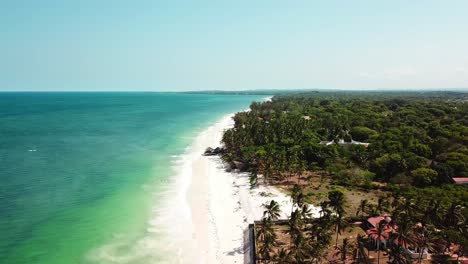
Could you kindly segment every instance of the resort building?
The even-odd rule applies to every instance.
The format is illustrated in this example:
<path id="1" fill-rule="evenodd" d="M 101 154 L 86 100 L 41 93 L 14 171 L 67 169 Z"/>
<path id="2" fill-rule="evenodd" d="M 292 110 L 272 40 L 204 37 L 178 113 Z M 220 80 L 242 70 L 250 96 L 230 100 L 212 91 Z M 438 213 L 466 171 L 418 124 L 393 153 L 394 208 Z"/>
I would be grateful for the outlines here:
<path id="1" fill-rule="evenodd" d="M 455 184 L 468 185 L 468 177 L 456 177 L 452 178 L 452 179 Z"/>
<path id="2" fill-rule="evenodd" d="M 364 226 L 368 235 L 369 240 L 370 244 L 374 245 L 374 248 L 379 249 L 384 249 L 389 246 L 388 241 L 390 235 L 393 231 L 394 228 L 398 228 L 392 224 L 392 220 L 390 216 L 377 216 L 369 218 L 364 222 Z M 384 229 L 380 235 L 377 231 L 379 224 L 385 224 Z"/>
<path id="3" fill-rule="evenodd" d="M 361 145 L 365 147 L 368 147 L 369 143 L 361 142 L 352 140 L 349 142 L 345 141 L 342 139 L 341 139 L 337 141 L 337 142 L 333 140 L 329 141 L 321 141 L 320 144 L 325 145 L 330 145 L 335 144 L 347 146 L 356 145 Z"/>
<path id="4" fill-rule="evenodd" d="M 373 245 L 375 249 L 385 249 L 396 243 L 396 244 L 400 243 L 396 240 L 391 240 L 391 235 L 394 231 L 398 229 L 397 224 L 393 222 L 391 216 L 375 216 L 367 219 L 364 223 L 364 228 L 367 229 L 366 232 L 368 234 L 369 244 Z M 421 248 L 408 245 L 404 247 L 404 251 L 411 256 L 412 259 L 416 259 L 419 258 L 423 259 L 427 259 L 428 255 L 428 248 L 424 247 L 421 254 Z M 384 225 L 382 232 L 381 231 L 380 235 L 378 229 L 379 225 Z"/>

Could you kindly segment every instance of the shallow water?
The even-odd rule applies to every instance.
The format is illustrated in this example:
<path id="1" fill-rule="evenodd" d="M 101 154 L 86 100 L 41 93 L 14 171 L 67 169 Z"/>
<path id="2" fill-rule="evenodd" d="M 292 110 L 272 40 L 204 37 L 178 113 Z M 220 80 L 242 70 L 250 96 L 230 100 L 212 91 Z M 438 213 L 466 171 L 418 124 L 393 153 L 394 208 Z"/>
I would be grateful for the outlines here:
<path id="1" fill-rule="evenodd" d="M 144 236 L 148 231 L 157 235 L 157 230 L 148 230 L 147 226 L 151 213 L 174 173 L 173 162 L 186 148 L 198 132 L 225 114 L 245 109 L 251 101 L 260 100 L 261 96 L 215 95 L 155 93 L 0 93 L 0 259 L 6 263 L 141 263 L 162 261 L 166 252 L 162 250 L 147 254 Z"/>

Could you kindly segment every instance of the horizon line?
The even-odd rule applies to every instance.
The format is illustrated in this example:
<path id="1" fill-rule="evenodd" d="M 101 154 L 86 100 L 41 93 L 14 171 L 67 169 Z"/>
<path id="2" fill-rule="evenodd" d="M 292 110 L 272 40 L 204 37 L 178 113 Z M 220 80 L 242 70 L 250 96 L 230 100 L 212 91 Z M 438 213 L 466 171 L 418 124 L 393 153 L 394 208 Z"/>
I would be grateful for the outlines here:
<path id="1" fill-rule="evenodd" d="M 279 88 L 269 88 L 247 89 L 232 90 L 220 89 L 180 90 L 181 91 L 159 90 L 0 90 L 0 93 L 25 92 L 91 92 L 137 92 L 160 93 L 187 93 L 194 92 L 198 93 L 207 92 L 229 92 L 233 93 L 238 92 L 261 92 L 276 91 L 287 92 L 289 91 L 294 92 L 298 92 L 302 91 L 306 92 L 313 91 L 366 91 L 370 92 L 391 91 L 398 91 L 402 92 L 411 91 L 468 91 L 468 87 L 463 88 L 302 88 L 304 89 L 286 88 L 283 89 Z"/>

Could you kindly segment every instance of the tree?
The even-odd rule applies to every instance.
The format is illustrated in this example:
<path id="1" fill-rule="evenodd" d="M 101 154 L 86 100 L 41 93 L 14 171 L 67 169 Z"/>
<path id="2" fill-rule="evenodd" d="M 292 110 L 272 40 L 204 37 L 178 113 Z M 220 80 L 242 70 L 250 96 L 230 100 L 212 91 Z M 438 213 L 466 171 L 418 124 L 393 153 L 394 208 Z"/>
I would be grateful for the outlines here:
<path id="1" fill-rule="evenodd" d="M 359 141 L 367 141 L 369 138 L 378 134 L 378 132 L 374 130 L 367 127 L 360 126 L 356 126 L 351 129 L 350 133 L 353 139 Z"/>
<path id="2" fill-rule="evenodd" d="M 297 236 L 302 232 L 301 230 L 302 224 L 301 213 L 299 209 L 296 209 L 291 215 L 289 220 L 288 223 L 288 228 L 287 233 L 289 234 L 290 238 L 290 246 L 291 250 L 293 249 L 292 246 L 292 244 L 296 236 Z"/>
<path id="3" fill-rule="evenodd" d="M 281 210 L 279 205 L 276 201 L 272 200 L 268 203 L 262 205 L 265 210 L 263 213 L 263 217 L 265 217 L 268 219 L 273 221 L 278 219 L 280 216 Z"/>
<path id="4" fill-rule="evenodd" d="M 295 184 L 292 190 L 291 195 L 292 204 L 291 205 L 291 215 L 292 215 L 294 208 L 294 206 L 298 204 L 298 203 L 302 203 L 302 200 L 303 196 L 301 188 L 299 185 Z"/>
<path id="5" fill-rule="evenodd" d="M 352 246 L 349 242 L 349 240 L 348 238 L 344 238 L 342 242 L 342 245 L 338 246 L 335 246 L 335 251 L 334 255 L 337 256 L 339 256 L 340 260 L 344 263 L 346 263 L 347 256 L 352 250 Z"/>
<path id="6" fill-rule="evenodd" d="M 383 220 L 378 223 L 377 227 L 373 228 L 368 230 L 368 234 L 373 238 L 373 240 L 377 242 L 378 261 L 377 263 L 379 264 L 380 262 L 380 250 L 381 242 L 385 240 L 386 239 L 383 235 L 388 226 L 388 223 L 384 220 Z"/>
<path id="7" fill-rule="evenodd" d="M 294 260 L 292 254 L 291 256 L 291 251 L 287 250 L 288 249 L 281 248 L 275 256 L 275 261 L 277 261 L 279 263 L 292 263 L 293 261 Z"/>
<path id="8" fill-rule="evenodd" d="M 344 193 L 340 190 L 331 190 L 333 191 L 329 191 L 328 194 L 329 205 L 333 210 L 334 208 L 335 213 L 342 213 L 344 212 L 344 208 L 343 207 L 345 202 L 344 197 Z"/>
<path id="9" fill-rule="evenodd" d="M 375 213 L 379 214 L 382 214 L 384 211 L 388 209 L 388 204 L 384 197 L 380 196 L 377 201 L 376 211 L 378 211 Z"/>
<path id="10" fill-rule="evenodd" d="M 353 248 L 352 256 L 353 256 L 354 263 L 359 264 L 368 264 L 369 262 L 368 258 L 368 254 L 366 251 L 366 245 L 367 241 L 362 235 L 358 234 L 356 240 L 355 239 L 355 244 Z"/>
<path id="11" fill-rule="evenodd" d="M 271 220 L 267 218 L 263 218 L 261 223 L 260 228 L 257 233 L 257 240 L 260 241 L 259 254 L 262 258 L 262 259 L 266 261 L 266 260 L 270 259 L 270 254 L 273 248 L 276 244 L 276 234 L 273 229 Z"/>
<path id="12" fill-rule="evenodd" d="M 430 185 L 437 180 L 437 171 L 427 168 L 417 168 L 419 169 L 412 170 L 411 173 L 413 177 L 415 185 L 421 187 L 429 186 Z"/>
<path id="13" fill-rule="evenodd" d="M 404 251 L 403 247 L 393 244 L 392 244 L 391 248 L 390 246 L 389 259 L 391 264 L 411 264 L 412 262 L 411 256 L 406 252 Z"/>
<path id="14" fill-rule="evenodd" d="M 427 145 L 421 144 L 422 143 L 417 143 L 411 146 L 410 145 L 410 150 L 414 153 L 420 156 L 424 157 L 429 158 L 432 156 L 432 152 L 431 148 Z"/>
<path id="15" fill-rule="evenodd" d="M 376 175 L 385 180 L 387 180 L 396 175 L 399 173 L 404 172 L 407 166 L 405 162 L 405 161 L 400 154 L 395 153 L 393 154 L 385 154 L 379 158 L 375 159 L 374 165 L 374 169 L 377 173 L 378 174 Z"/>
<path id="16" fill-rule="evenodd" d="M 414 223 L 410 216 L 403 212 L 396 211 L 398 212 L 394 215 L 394 219 L 398 224 L 398 228 L 392 230 L 389 238 L 391 242 L 391 250 L 390 255 L 391 263 L 400 264 L 404 264 L 411 263 L 411 257 L 403 250 L 409 246 L 415 246 L 416 244 L 412 230 Z"/>
<path id="17" fill-rule="evenodd" d="M 325 256 L 328 251 L 328 246 L 332 239 L 332 230 L 333 224 L 328 220 L 324 220 L 326 217 L 322 217 L 315 223 L 311 225 L 307 228 L 308 241 L 310 250 L 310 257 L 318 263 L 321 259 L 325 257 Z"/>
<path id="18" fill-rule="evenodd" d="M 357 211 L 356 214 L 356 216 L 360 214 L 362 218 L 363 216 L 363 215 L 366 211 L 368 207 L 368 200 L 366 199 L 362 199 L 364 200 L 361 200 Z"/>
<path id="19" fill-rule="evenodd" d="M 346 219 L 343 217 L 342 212 L 337 213 L 333 218 L 333 222 L 335 226 L 336 236 L 335 243 L 335 247 L 337 247 L 338 243 L 338 238 L 344 228 L 346 227 L 347 223 Z"/>
<path id="20" fill-rule="evenodd" d="M 429 226 L 424 223 L 419 223 L 416 228 L 416 234 L 417 232 L 418 236 L 416 239 L 417 244 L 419 251 L 418 262 L 419 264 L 421 263 L 423 254 L 425 249 L 428 249 L 431 245 L 430 241 L 431 231 L 429 227 L 428 229 Z"/>

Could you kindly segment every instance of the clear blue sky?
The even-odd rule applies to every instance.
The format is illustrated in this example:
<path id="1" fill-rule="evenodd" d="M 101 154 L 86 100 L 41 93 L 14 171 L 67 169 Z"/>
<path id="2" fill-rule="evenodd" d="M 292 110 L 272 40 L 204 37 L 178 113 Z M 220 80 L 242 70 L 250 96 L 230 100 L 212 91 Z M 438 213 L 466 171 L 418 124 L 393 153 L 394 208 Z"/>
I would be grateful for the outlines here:
<path id="1" fill-rule="evenodd" d="M 75 1 L 57 0 L 0 0 L 0 90 L 163 90 L 167 91 L 221 89 L 226 90 L 284 88 L 296 89 L 305 88 L 373 89 L 388 88 L 468 88 L 468 0 L 363 1 L 319 1 L 307 0 L 301 1 L 249 0 L 224 1 L 136 0 L 131 1 L 79 0 Z"/>

